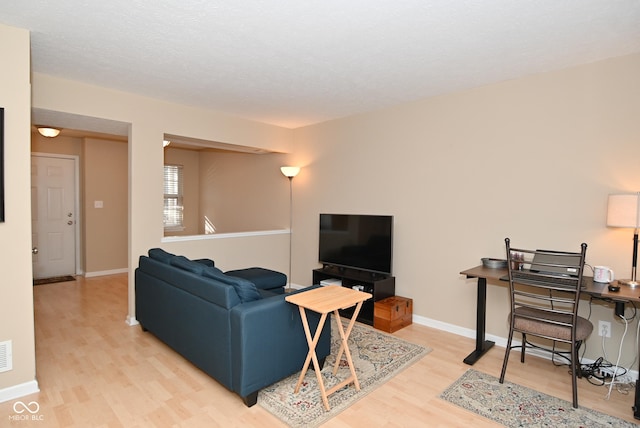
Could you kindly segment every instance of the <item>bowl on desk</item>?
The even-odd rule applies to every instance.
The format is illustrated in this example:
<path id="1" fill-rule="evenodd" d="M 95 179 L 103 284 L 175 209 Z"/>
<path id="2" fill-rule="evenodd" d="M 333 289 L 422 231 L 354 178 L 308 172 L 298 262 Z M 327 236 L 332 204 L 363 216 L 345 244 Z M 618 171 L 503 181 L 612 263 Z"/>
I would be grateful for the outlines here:
<path id="1" fill-rule="evenodd" d="M 489 258 L 482 258 L 481 260 L 484 267 L 489 268 L 498 269 L 507 267 L 507 260 L 503 259 Z"/>

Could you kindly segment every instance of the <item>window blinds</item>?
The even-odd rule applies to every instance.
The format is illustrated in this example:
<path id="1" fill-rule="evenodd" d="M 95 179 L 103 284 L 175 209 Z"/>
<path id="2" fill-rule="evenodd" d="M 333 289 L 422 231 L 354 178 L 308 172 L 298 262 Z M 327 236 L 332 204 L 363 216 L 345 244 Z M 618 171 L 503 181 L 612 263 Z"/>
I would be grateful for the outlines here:
<path id="1" fill-rule="evenodd" d="M 183 227 L 183 166 L 179 165 L 164 165 L 164 228 L 179 228 Z"/>

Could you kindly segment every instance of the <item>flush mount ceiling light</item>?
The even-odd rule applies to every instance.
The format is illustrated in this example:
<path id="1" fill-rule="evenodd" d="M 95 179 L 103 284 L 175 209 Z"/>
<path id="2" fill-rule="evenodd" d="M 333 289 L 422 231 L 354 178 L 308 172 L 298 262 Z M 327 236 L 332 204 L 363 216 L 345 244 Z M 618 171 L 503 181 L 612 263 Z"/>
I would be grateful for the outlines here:
<path id="1" fill-rule="evenodd" d="M 51 127 L 45 126 L 37 126 L 37 129 L 39 133 L 43 136 L 48 138 L 52 138 L 56 137 L 60 134 L 61 130 L 58 128 Z"/>

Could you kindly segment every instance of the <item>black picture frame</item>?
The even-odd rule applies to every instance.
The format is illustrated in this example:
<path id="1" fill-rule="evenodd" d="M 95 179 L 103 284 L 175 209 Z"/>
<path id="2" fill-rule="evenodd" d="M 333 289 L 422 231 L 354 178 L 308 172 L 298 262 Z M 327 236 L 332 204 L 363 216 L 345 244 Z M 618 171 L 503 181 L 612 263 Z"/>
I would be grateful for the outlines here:
<path id="1" fill-rule="evenodd" d="M 5 222 L 5 214 L 4 191 L 4 108 L 0 108 L 0 222 Z"/>

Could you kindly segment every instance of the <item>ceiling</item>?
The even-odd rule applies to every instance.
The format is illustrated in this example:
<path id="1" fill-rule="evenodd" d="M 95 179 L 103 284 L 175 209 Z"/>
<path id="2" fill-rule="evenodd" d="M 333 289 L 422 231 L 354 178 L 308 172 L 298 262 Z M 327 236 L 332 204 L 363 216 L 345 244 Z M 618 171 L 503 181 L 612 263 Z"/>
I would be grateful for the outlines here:
<path id="1" fill-rule="evenodd" d="M 416 100 L 640 51 L 640 0 L 397 0 L 136 0 L 112 0 L 92 3 L 85 0 L 0 1 L 0 23 L 31 30 L 32 71 L 197 107 L 285 127 L 294 128 Z M 34 111 L 34 116 L 51 114 L 50 120 L 62 120 L 54 112 Z M 83 120 L 83 116 L 67 115 L 68 124 Z M 106 123 L 117 129 L 126 124 Z"/>

